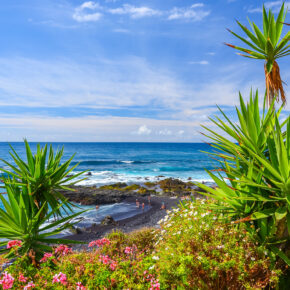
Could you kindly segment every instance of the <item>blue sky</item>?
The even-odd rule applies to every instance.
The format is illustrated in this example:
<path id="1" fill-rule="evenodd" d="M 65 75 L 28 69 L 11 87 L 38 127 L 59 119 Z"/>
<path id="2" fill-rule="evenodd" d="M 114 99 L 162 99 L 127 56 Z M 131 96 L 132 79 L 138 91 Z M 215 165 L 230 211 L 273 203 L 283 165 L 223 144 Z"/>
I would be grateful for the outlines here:
<path id="1" fill-rule="evenodd" d="M 0 141 L 20 141 L 25 137 L 32 141 L 155 141 L 185 142 L 201 141 L 200 124 L 208 125 L 207 116 L 217 113 L 215 105 L 219 103 L 231 116 L 238 99 L 238 90 L 247 96 L 251 87 L 260 89 L 262 95 L 264 91 L 263 62 L 245 59 L 236 55 L 233 50 L 225 46 L 223 42 L 238 43 L 224 28 L 240 31 L 236 24 L 235 19 L 247 24 L 247 15 L 260 25 L 262 1 L 240 0 L 212 0 L 204 1 L 182 0 L 157 0 L 135 1 L 108 0 L 90 1 L 68 0 L 13 0 L 0 3 L 0 33 L 1 37 L 0 60 Z M 289 59 L 279 61 L 283 80 L 290 82 Z M 279 9 L 281 1 L 269 1 L 264 4 L 275 11 Z M 290 114 L 289 100 L 284 115 Z M 286 87 L 288 97 L 290 92 Z"/>

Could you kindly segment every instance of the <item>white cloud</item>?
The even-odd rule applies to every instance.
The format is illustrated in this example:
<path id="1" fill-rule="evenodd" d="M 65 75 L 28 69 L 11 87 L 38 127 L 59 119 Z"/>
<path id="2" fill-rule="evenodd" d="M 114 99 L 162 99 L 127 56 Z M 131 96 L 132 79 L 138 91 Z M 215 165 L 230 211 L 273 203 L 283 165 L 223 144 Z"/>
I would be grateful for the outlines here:
<path id="1" fill-rule="evenodd" d="M 163 129 L 159 131 L 158 134 L 161 135 L 167 136 L 172 135 L 172 131 L 167 129 Z"/>
<path id="2" fill-rule="evenodd" d="M 97 3 L 92 1 L 87 1 L 89 2 L 84 2 L 83 4 L 76 8 L 75 9 L 73 16 L 73 19 L 77 21 L 78 22 L 94 22 L 100 20 L 101 16 L 102 18 L 102 13 L 98 12 L 103 8 Z"/>
<path id="3" fill-rule="evenodd" d="M 143 125 L 139 127 L 136 133 L 138 135 L 150 135 L 151 133 L 151 129 L 147 128 L 147 126 L 145 125 Z"/>
<path id="4" fill-rule="evenodd" d="M 153 9 L 145 6 L 139 7 L 127 4 L 125 4 L 121 7 L 112 9 L 108 9 L 108 12 L 112 14 L 118 14 L 122 15 L 126 14 L 130 15 L 131 18 L 140 18 L 153 16 L 157 15 L 161 15 L 162 13 L 158 10 Z"/>
<path id="5" fill-rule="evenodd" d="M 114 117 L 97 117 L 93 116 L 89 117 L 69 117 L 65 118 L 61 117 L 33 116 L 14 115 L 6 116 L 3 113 L 0 117 L 0 129 L 1 127 L 0 141 L 22 141 L 25 136 L 30 141 L 42 141 L 46 142 L 61 141 L 71 142 L 78 141 L 84 141 L 106 142 L 114 141 L 119 142 L 126 141 L 137 142 L 146 140 L 155 142 L 167 140 L 172 142 L 177 141 L 183 141 L 187 142 L 200 140 L 201 136 L 198 132 L 200 129 L 200 122 L 173 120 L 161 120 L 142 118 Z M 182 133 L 178 135 L 174 134 L 168 135 L 151 134 L 154 132 L 159 132 L 164 127 L 173 132 L 177 132 L 186 130 L 187 134 Z M 139 126 L 138 130 L 136 132 L 136 126 Z M 210 125 L 208 122 L 203 124 Z M 136 133 L 140 131 L 140 135 Z"/>
<path id="6" fill-rule="evenodd" d="M 210 14 L 210 12 L 209 10 L 205 10 L 203 9 L 204 5 L 203 3 L 197 3 L 187 8 L 181 7 L 174 7 L 169 13 L 168 19 L 171 20 L 183 19 L 187 20 L 196 21 L 200 21 L 204 18 Z"/>
<path id="7" fill-rule="evenodd" d="M 210 11 L 204 9 L 204 3 L 198 3 L 194 4 L 189 7 L 175 7 L 170 10 L 160 10 L 156 9 L 146 6 L 136 6 L 129 4 L 123 4 L 122 6 L 111 8 L 107 5 L 103 6 L 97 3 L 92 1 L 88 1 L 79 6 L 75 8 L 73 15 L 73 19 L 79 22 L 87 22 L 98 21 L 102 16 L 106 14 L 119 15 L 127 15 L 133 19 L 138 19 L 147 17 L 158 16 L 164 16 L 165 19 L 170 20 L 183 20 L 200 21 L 204 18 L 210 14 Z"/>
<path id="8" fill-rule="evenodd" d="M 267 9 L 271 9 L 273 13 L 278 13 L 280 10 L 282 3 L 285 2 L 285 8 L 286 8 L 290 9 L 290 1 L 287 2 L 280 0 L 276 1 L 269 1 L 264 3 L 265 8 Z M 259 7 L 251 8 L 248 9 L 248 12 L 251 13 L 257 13 L 262 12 L 262 8 L 260 5 Z"/>
<path id="9" fill-rule="evenodd" d="M 23 58 L 16 58 L 0 59 L 0 104 L 11 105 L 16 105 L 28 107 L 37 106 L 45 107 L 70 106 L 78 106 L 112 108 L 119 108 L 123 106 L 145 106 L 149 104 L 154 100 L 157 105 L 162 106 L 175 106 L 175 102 L 184 95 L 189 95 L 181 81 L 179 81 L 173 73 L 166 69 L 155 67 L 147 63 L 144 59 L 135 57 L 128 57 L 114 62 L 107 59 L 102 59 L 94 61 L 89 64 L 81 64 L 66 60 L 53 60 L 45 61 Z"/>
<path id="10" fill-rule="evenodd" d="M 127 29 L 121 28 L 117 28 L 113 30 L 113 32 L 120 33 L 128 34 L 132 32 L 131 31 Z"/>
<path id="11" fill-rule="evenodd" d="M 195 64 L 204 65 L 208 65 L 209 63 L 209 62 L 205 60 L 200 60 L 202 61 L 192 61 L 188 63 L 191 64 Z"/>

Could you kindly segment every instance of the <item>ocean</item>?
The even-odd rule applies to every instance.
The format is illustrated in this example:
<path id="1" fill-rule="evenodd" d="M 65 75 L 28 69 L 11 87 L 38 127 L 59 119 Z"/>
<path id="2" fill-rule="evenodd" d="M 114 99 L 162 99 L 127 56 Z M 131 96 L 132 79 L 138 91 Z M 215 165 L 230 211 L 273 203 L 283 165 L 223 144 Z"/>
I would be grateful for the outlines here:
<path id="1" fill-rule="evenodd" d="M 125 182 L 130 184 L 157 180 L 159 176 L 178 178 L 184 180 L 190 179 L 200 181 L 210 181 L 209 177 L 204 169 L 213 169 L 217 166 L 217 162 L 201 151 L 211 151 L 211 147 L 207 144 L 201 143 L 51 143 L 55 149 L 64 147 L 64 161 L 75 154 L 72 164 L 80 163 L 75 172 L 87 170 L 91 172 L 91 176 L 88 176 L 87 180 L 81 182 L 80 185 L 97 185 L 97 186 L 119 182 Z M 8 143 L 0 143 L 0 158 L 11 162 L 12 160 L 9 154 L 10 149 Z M 17 143 L 10 143 L 15 150 L 21 157 L 25 158 L 25 147 L 23 142 Z M 36 150 L 37 143 L 30 143 L 32 150 Z M 4 165 L 0 161 L 0 167 Z M 44 145 L 44 143 L 39 144 Z"/>
<path id="2" fill-rule="evenodd" d="M 204 169 L 213 169 L 217 167 L 217 162 L 201 151 L 212 151 L 209 145 L 201 143 L 51 143 L 54 149 L 60 148 L 64 145 L 64 152 L 63 161 L 65 161 L 75 154 L 75 156 L 71 165 L 79 164 L 74 173 L 87 170 L 92 174 L 78 184 L 83 185 L 94 185 L 98 186 L 122 182 L 129 184 L 140 183 L 147 181 L 154 181 L 168 177 L 178 178 L 184 181 L 190 180 L 197 181 L 211 182 L 207 174 Z M 82 215 L 83 221 L 77 226 L 88 226 L 94 223 L 99 223 L 106 215 L 110 215 L 116 220 L 127 218 L 142 212 L 142 209 L 137 209 L 135 204 L 123 203 L 109 205 L 101 205 L 97 212 L 94 206 L 81 206 L 81 209 L 90 210 Z M 0 158 L 10 162 L 14 162 L 9 154 L 10 148 L 8 143 L 0 143 Z M 23 141 L 22 143 L 10 143 L 20 157 L 26 159 L 25 148 Z M 32 151 L 35 152 L 37 143 L 30 143 Z M 8 168 L 4 163 L 0 161 L 0 167 Z M 151 209 L 146 204 L 145 211 Z M 3 209 L 3 205 L 0 201 L 0 208 Z M 43 146 L 45 143 L 39 143 Z"/>

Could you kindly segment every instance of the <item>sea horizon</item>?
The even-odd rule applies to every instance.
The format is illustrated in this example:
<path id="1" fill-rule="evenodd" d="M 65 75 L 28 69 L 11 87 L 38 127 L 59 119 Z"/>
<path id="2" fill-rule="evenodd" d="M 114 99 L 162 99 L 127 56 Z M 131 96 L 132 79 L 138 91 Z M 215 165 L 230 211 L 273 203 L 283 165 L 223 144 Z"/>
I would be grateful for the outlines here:
<path id="1" fill-rule="evenodd" d="M 186 142 L 50 142 L 54 149 L 60 148 L 64 144 L 64 153 L 63 162 L 75 154 L 72 165 L 79 164 L 73 173 L 77 173 L 81 171 L 89 171 L 90 173 L 86 180 L 80 182 L 79 185 L 98 186 L 121 182 L 130 184 L 150 181 L 154 182 L 162 178 L 177 178 L 184 181 L 188 180 L 210 182 L 211 180 L 204 169 L 212 170 L 219 164 L 202 151 L 212 151 L 209 144 L 197 142 L 193 143 Z M 23 142 L 0 142 L 0 154 L 1 158 L 10 162 L 12 161 L 9 154 L 10 144 L 22 158 L 26 158 L 25 153 L 25 147 Z M 46 142 L 29 142 L 34 153 L 38 143 L 43 147 Z"/>

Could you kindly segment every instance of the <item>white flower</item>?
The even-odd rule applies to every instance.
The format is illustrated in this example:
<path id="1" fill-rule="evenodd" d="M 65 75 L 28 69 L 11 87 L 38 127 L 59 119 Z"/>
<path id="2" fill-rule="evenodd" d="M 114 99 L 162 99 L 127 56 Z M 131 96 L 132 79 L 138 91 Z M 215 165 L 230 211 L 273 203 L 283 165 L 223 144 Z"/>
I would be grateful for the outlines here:
<path id="1" fill-rule="evenodd" d="M 154 269 L 155 265 L 151 265 L 153 266 L 149 267 L 149 271 L 150 270 Z"/>
<path id="2" fill-rule="evenodd" d="M 250 260 L 255 261 L 255 258 L 253 257 L 250 258 L 252 259 Z"/>
<path id="3" fill-rule="evenodd" d="M 159 260 L 159 257 L 157 256 L 153 256 L 152 259 L 157 260 Z"/>

